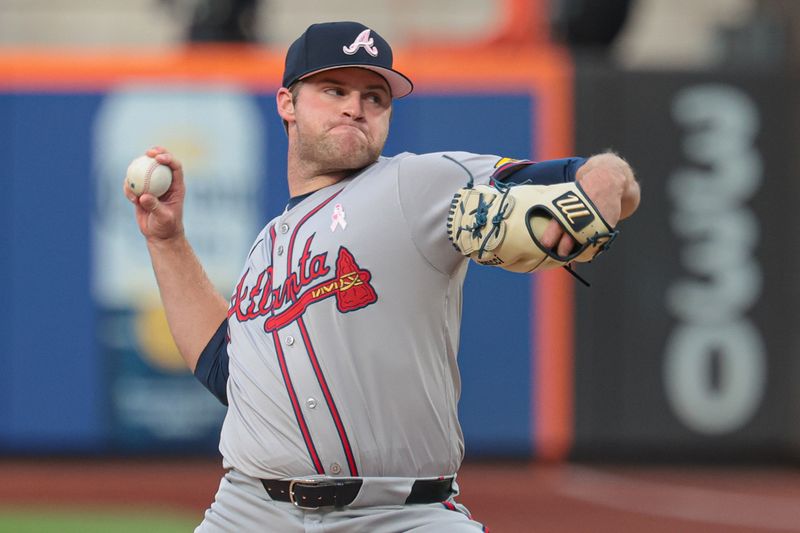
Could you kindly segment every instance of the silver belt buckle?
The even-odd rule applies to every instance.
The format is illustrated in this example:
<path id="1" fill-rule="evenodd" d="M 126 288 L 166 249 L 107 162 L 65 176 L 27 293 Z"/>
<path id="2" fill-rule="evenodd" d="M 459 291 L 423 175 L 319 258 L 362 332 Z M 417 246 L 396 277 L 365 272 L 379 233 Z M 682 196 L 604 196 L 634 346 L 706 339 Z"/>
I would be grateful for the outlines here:
<path id="1" fill-rule="evenodd" d="M 295 485 L 299 483 L 303 485 L 312 487 L 317 486 L 321 484 L 320 480 L 308 479 L 291 479 L 289 486 L 289 498 L 291 503 L 298 508 L 308 510 L 315 510 L 319 509 L 319 506 L 310 506 L 299 503 L 295 498 L 294 489 Z"/>

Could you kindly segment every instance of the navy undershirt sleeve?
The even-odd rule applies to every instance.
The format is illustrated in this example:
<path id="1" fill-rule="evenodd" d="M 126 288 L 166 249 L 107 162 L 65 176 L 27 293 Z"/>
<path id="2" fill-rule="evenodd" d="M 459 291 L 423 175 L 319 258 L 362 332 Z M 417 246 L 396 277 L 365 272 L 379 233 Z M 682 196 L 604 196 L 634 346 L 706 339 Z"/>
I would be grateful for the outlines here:
<path id="1" fill-rule="evenodd" d="M 229 374 L 229 359 L 227 351 L 227 318 L 222 323 L 200 355 L 194 373 L 195 377 L 213 394 L 225 405 L 228 405 L 226 387 Z"/>
<path id="2" fill-rule="evenodd" d="M 522 163 L 518 166 L 510 165 L 501 176 L 494 178 L 501 182 L 522 183 L 527 181 L 536 185 L 550 185 L 575 181 L 577 170 L 587 161 L 583 157 L 571 157 L 562 159 L 548 160 L 535 163 Z"/>

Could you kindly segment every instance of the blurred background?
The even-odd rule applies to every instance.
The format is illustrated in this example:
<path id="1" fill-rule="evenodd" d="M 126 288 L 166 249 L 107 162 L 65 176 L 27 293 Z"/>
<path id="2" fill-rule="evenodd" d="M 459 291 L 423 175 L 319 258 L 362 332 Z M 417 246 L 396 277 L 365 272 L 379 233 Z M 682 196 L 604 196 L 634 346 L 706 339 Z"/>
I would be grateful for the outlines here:
<path id="1" fill-rule="evenodd" d="M 459 408 L 468 450 L 461 481 L 463 500 L 492 531 L 702 531 L 707 532 L 800 531 L 800 308 L 800 253 L 784 236 L 797 227 L 800 114 L 800 0 L 327 0 L 0 0 L 0 181 L 4 185 L 0 224 L 0 361 L 7 377 L 0 393 L 0 531 L 191 531 L 211 501 L 222 472 L 217 447 L 224 408 L 185 370 L 169 334 L 144 244 L 120 188 L 128 162 L 152 145 L 166 145 L 183 160 L 187 173 L 186 230 L 209 275 L 224 295 L 231 294 L 243 257 L 262 225 L 285 207 L 286 138 L 274 107 L 286 47 L 312 22 L 353 19 L 372 26 L 393 44 L 397 66 L 415 81 L 416 92 L 397 103 L 385 154 L 459 149 L 536 160 L 616 150 L 630 161 L 642 183 L 643 204 L 609 254 L 578 270 L 593 286 L 584 288 L 562 271 L 527 276 L 471 267 L 466 286 L 460 357 L 463 391 Z"/>

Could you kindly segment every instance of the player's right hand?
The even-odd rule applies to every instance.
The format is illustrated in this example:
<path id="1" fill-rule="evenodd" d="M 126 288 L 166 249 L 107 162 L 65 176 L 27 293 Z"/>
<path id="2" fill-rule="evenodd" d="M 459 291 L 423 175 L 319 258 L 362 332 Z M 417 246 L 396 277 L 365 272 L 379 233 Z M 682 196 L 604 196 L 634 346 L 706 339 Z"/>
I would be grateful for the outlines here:
<path id="1" fill-rule="evenodd" d="M 129 187 L 126 180 L 123 180 L 123 190 L 126 197 L 134 204 L 136 220 L 140 230 L 148 241 L 164 241 L 183 236 L 184 232 L 182 216 L 185 196 L 185 186 L 182 166 L 179 160 L 164 148 L 156 146 L 146 151 L 146 155 L 155 158 L 159 163 L 169 166 L 172 171 L 172 182 L 170 188 L 159 198 L 147 193 L 137 197 Z"/>

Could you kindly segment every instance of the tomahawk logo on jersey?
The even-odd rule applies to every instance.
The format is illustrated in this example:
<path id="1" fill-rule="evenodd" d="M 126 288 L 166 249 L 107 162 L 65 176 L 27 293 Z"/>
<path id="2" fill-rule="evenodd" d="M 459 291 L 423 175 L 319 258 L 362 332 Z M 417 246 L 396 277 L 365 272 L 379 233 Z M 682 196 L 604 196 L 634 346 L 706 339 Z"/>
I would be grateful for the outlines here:
<path id="1" fill-rule="evenodd" d="M 228 316 L 242 322 L 265 316 L 264 331 L 269 332 L 282 328 L 304 314 L 308 306 L 330 297 L 334 297 L 337 309 L 343 313 L 363 308 L 377 301 L 377 295 L 370 282 L 372 276 L 368 270 L 360 268 L 352 253 L 344 246 L 340 246 L 332 276 L 325 277 L 332 271 L 327 264 L 327 252 L 312 255 L 311 247 L 314 237 L 313 233 L 307 240 L 296 271 L 290 271 L 282 284 L 274 285 L 272 265 L 253 276 L 248 268 L 241 278 L 232 297 Z M 269 233 L 275 233 L 273 227 Z"/>

